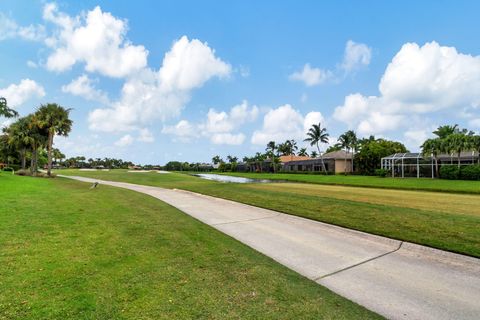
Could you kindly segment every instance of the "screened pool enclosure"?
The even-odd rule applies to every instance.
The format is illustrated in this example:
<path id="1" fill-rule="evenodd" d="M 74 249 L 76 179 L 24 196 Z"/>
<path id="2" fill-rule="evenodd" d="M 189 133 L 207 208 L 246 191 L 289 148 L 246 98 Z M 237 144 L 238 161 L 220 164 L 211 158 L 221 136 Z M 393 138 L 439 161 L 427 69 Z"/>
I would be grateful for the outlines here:
<path id="1" fill-rule="evenodd" d="M 437 177 L 436 168 L 436 162 L 439 168 L 446 165 L 453 165 L 458 166 L 459 161 L 461 165 L 471 165 L 479 162 L 479 156 L 477 152 L 462 152 L 458 158 L 458 154 L 442 154 L 435 157 L 433 155 L 429 156 L 424 156 L 420 153 L 396 153 L 381 159 L 381 168 L 390 171 L 392 177 L 418 177 L 416 178 L 424 177 L 433 178 Z"/>

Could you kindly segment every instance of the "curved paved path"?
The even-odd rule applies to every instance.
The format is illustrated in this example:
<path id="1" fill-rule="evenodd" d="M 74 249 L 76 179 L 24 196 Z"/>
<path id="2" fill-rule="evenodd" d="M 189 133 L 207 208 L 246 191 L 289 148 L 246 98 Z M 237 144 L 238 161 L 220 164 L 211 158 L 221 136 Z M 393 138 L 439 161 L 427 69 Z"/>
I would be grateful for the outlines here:
<path id="1" fill-rule="evenodd" d="M 473 258 L 377 236 L 239 203 L 185 191 L 79 177 L 66 177 L 86 182 L 103 184 L 132 190 L 150 195 L 163 201 L 257 250 L 314 281 L 353 301 L 390 319 L 480 319 L 480 260 Z"/>

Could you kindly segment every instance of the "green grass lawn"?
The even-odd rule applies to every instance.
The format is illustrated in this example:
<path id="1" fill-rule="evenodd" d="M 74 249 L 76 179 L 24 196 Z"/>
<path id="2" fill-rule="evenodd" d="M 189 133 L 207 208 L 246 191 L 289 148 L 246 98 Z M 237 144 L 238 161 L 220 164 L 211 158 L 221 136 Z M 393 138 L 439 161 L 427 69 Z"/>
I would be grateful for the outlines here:
<path id="1" fill-rule="evenodd" d="M 334 175 L 306 174 L 266 173 L 224 173 L 222 174 L 243 177 L 260 179 L 283 180 L 295 182 L 335 185 L 341 185 L 361 187 L 416 190 L 446 192 L 463 193 L 480 194 L 480 181 L 449 180 L 422 178 L 393 178 L 389 177 L 383 178 L 374 176 Z"/>
<path id="2" fill-rule="evenodd" d="M 170 188 L 179 188 L 275 210 L 371 233 L 473 256 L 480 257 L 480 196 L 476 195 L 434 192 L 363 188 L 292 183 L 251 184 L 218 183 L 179 173 L 162 174 L 154 173 L 130 173 L 125 170 L 87 172 L 75 170 L 64 170 L 59 173 L 95 177 L 101 179 L 128 182 Z"/>
<path id="3" fill-rule="evenodd" d="M 357 319 L 378 318 L 378 316 L 303 277 L 233 239 L 205 225 L 158 200 L 142 194 L 122 189 L 104 186 L 91 190 L 87 184 L 66 179 L 48 179 L 12 176 L 2 173 L 0 179 L 0 319 L 253 319 Z M 171 175 L 168 180 L 189 180 L 180 175 Z"/>

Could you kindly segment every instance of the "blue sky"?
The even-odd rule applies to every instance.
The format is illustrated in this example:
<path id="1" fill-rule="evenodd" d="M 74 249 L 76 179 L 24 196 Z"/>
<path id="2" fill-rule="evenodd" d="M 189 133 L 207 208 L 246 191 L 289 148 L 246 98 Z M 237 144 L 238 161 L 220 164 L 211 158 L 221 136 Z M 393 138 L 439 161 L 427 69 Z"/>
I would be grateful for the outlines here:
<path id="1" fill-rule="evenodd" d="M 266 142 L 295 138 L 302 147 L 305 129 L 319 121 L 327 127 L 334 143 L 339 134 L 349 129 L 355 130 L 359 136 L 374 135 L 402 141 L 414 152 L 437 125 L 456 123 L 478 132 L 480 128 L 480 56 L 478 15 L 480 4 L 476 1 L 330 1 L 243 1 L 229 4 L 219 1 L 6 1 L 0 2 L 0 92 L 22 115 L 31 112 L 42 103 L 55 102 L 73 109 L 74 130 L 67 139 L 57 138 L 56 145 L 69 156 L 118 157 L 141 163 L 164 163 L 169 160 L 209 161 L 215 154 L 243 156 L 264 150 Z"/>

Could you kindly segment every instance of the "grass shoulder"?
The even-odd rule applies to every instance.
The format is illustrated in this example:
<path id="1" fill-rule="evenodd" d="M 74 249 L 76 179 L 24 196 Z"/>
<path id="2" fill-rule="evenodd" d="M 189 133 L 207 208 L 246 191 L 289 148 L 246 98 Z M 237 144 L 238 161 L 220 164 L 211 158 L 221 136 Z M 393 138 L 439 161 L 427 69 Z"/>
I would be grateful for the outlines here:
<path id="1" fill-rule="evenodd" d="M 127 190 L 104 186 L 91 190 L 87 184 L 65 179 L 41 179 L 0 174 L 0 255 L 2 291 L 0 295 L 0 318 L 36 319 L 41 318 L 93 318 L 97 319 L 138 318 L 170 319 L 175 318 L 222 319 L 226 318 L 263 319 L 318 318 L 337 319 L 380 318 L 377 315 L 339 296 L 273 261 L 231 238 L 207 226 L 154 198 Z"/>

